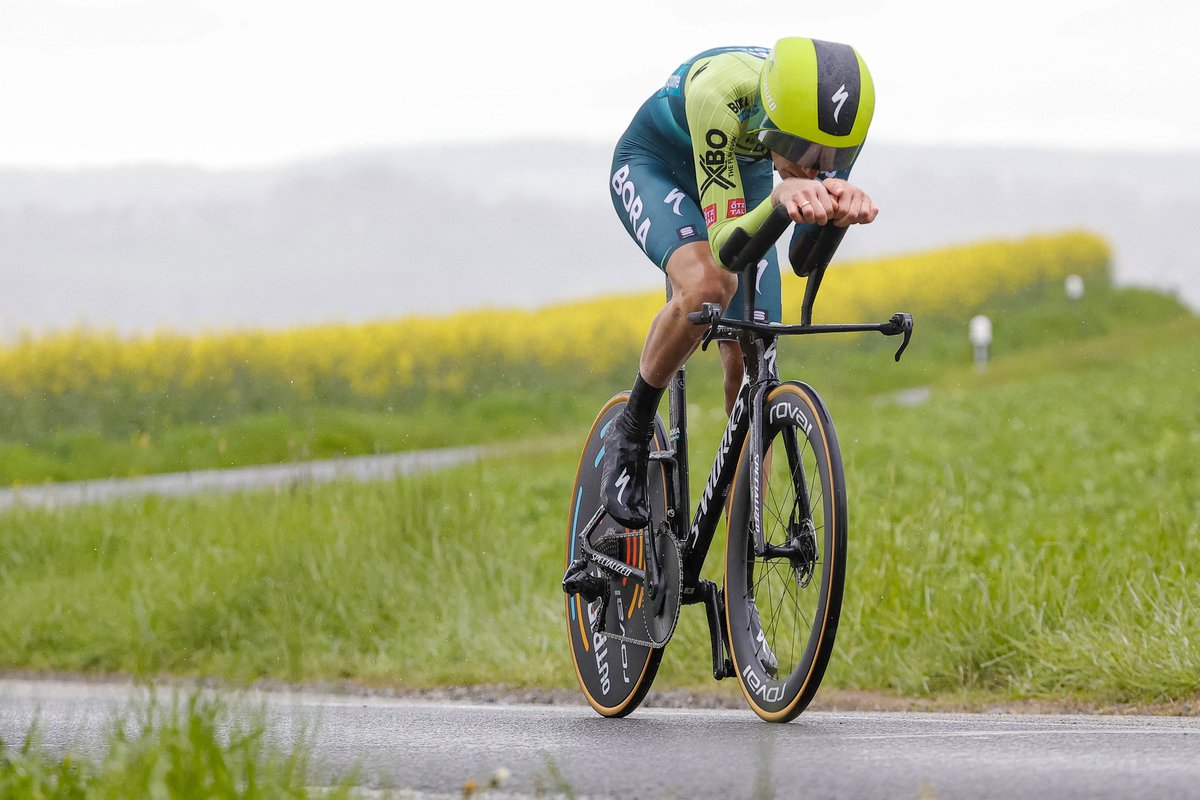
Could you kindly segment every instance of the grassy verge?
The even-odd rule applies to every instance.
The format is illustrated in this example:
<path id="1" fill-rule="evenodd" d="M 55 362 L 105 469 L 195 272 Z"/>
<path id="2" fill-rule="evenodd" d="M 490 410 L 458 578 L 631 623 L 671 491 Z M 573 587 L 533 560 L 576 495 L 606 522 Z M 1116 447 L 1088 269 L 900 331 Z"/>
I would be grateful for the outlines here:
<path id="1" fill-rule="evenodd" d="M 95 760 L 71 754 L 53 755 L 39 745 L 36 725 L 19 746 L 0 743 L 0 796 L 10 800 L 47 800 L 51 798 L 158 798 L 220 800 L 254 800 L 258 798 L 356 798 L 349 779 L 339 786 L 314 789 L 308 786 L 308 749 L 303 743 L 286 753 L 266 744 L 262 722 L 246 724 L 234 720 L 221 703 L 193 697 L 179 708 L 153 704 L 137 713 L 133 720 L 115 719 L 102 757 Z"/>
<path id="2" fill-rule="evenodd" d="M 557 436 L 573 430 L 591 412 L 592 398 L 585 393 L 554 391 L 540 392 L 533 410 L 528 393 L 506 390 L 452 398 L 425 407 L 382 412 L 315 406 L 297 411 L 250 414 L 216 426 L 178 425 L 164 430 L 119 437 L 106 436 L 94 430 L 51 431 L 37 440 L 0 441 L 0 486 L 246 466 L 521 440 L 530 436 Z"/>
<path id="3" fill-rule="evenodd" d="M 931 399 L 917 407 L 898 406 L 834 380 L 824 395 L 832 407 L 848 463 L 852 550 L 846 605 L 827 686 L 924 696 L 967 691 L 1007 698 L 1069 697 L 1099 703 L 1156 702 L 1193 696 L 1200 687 L 1200 586 L 1193 566 L 1200 562 L 1200 407 L 1195 403 L 1200 320 L 1182 316 L 1087 339 L 1047 335 L 998 359 L 987 372 L 928 370 Z M 339 679 L 404 688 L 479 683 L 565 688 L 574 681 L 562 634 L 561 572 L 566 507 L 577 454 L 561 448 L 394 482 L 303 487 L 280 494 L 133 501 L 51 512 L 16 509 L 0 524 L 0 580 L 8 589 L 0 615 L 0 667 L 317 681 Z M 657 682 L 659 688 L 710 685 L 704 615 L 685 611 Z M 698 392 L 693 462 L 707 465 L 720 420 L 716 405 Z M 708 569 L 719 576 L 719 550 L 713 550 Z M 849 350 L 841 365 L 849 369 L 861 355 Z"/>

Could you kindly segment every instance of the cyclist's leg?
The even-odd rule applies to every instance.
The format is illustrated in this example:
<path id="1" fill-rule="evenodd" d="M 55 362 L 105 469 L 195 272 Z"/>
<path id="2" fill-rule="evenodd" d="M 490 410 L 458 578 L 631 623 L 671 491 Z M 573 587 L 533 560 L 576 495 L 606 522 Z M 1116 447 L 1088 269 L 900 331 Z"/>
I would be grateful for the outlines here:
<path id="1" fill-rule="evenodd" d="M 645 527 L 649 519 L 645 497 L 645 474 L 654 414 L 665 387 L 696 346 L 704 332 L 687 322 L 686 313 L 699 309 L 703 302 L 727 302 L 736 281 L 717 266 L 709 253 L 703 214 L 686 186 L 677 178 L 668 157 L 661 152 L 663 143 L 645 139 L 637 120 L 616 147 L 610 181 L 611 200 L 626 230 L 653 263 L 667 273 L 673 295 L 651 324 L 639 364 L 639 372 L 624 411 L 607 433 L 602 479 L 604 504 L 613 518 L 631 528 Z"/>
<path id="2" fill-rule="evenodd" d="M 706 330 L 705 326 L 697 326 L 687 320 L 687 314 L 700 310 L 705 303 L 719 303 L 726 308 L 737 287 L 737 277 L 717 265 L 707 241 L 685 245 L 675 250 L 667 262 L 666 271 L 671 284 L 671 298 L 652 321 L 639 363 L 640 372 L 649 382 L 665 385 L 699 345 Z"/>

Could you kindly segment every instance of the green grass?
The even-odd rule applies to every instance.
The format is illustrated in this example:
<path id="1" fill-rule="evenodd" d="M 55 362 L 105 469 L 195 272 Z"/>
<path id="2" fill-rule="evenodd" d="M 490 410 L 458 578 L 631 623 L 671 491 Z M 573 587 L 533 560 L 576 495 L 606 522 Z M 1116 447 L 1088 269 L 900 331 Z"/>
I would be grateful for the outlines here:
<path id="1" fill-rule="evenodd" d="M 840 422 L 853 436 L 848 443 L 856 538 L 850 585 L 862 594 L 846 615 L 832 680 L 848 685 L 918 693 L 966 688 L 997 689 L 1024 697 L 1075 695 L 1113 702 L 1151 702 L 1190 697 L 1200 689 L 1200 587 L 1194 565 L 1200 563 L 1200 375 L 1195 357 L 1200 340 L 1200 322 L 1192 318 L 1084 343 L 1035 351 L 998 363 L 985 374 L 946 375 L 926 406 L 850 414 Z"/>
<path id="2" fill-rule="evenodd" d="M 529 394 L 506 389 L 468 397 L 449 398 L 424 408 L 380 412 L 315 406 L 300 412 L 249 415 L 214 426 L 181 425 L 157 432 L 114 438 L 89 430 L 51 431 L 36 441 L 0 441 L 0 486 L 140 475 L 341 457 L 519 440 L 530 435 L 542 436 L 562 434 L 577 428 L 578 420 L 591 412 L 592 398 L 579 392 L 541 392 L 536 409 L 531 409 Z"/>
<path id="3" fill-rule="evenodd" d="M 546 585 L 553 585 L 562 544 L 557 537 L 530 534 L 552 520 L 573 466 L 564 452 L 553 459 L 532 458 L 391 483 L 303 488 L 280 495 L 204 496 L 180 500 L 155 499 L 46 513 L 20 510 L 7 516 L 0 540 L 12 548 L 0 556 L 0 581 L 15 589 L 0 614 L 2 666 L 148 674 L 218 675 L 241 680 L 267 676 L 293 680 L 342 678 L 415 685 L 485 681 L 500 657 L 516 675 L 528 671 L 544 682 L 553 674 L 544 667 L 553 646 L 547 636 L 532 650 L 524 636 L 529 625 L 544 632 L 555 620 L 555 609 L 546 606 Z M 517 628 L 487 623 L 501 603 L 515 615 Z M 531 470 L 542 474 L 535 480 L 521 480 Z"/>
<path id="4" fill-rule="evenodd" d="M 350 777 L 333 787 L 310 788 L 308 784 L 308 747 L 303 741 L 289 753 L 266 744 L 262 721 L 246 723 L 234 719 L 223 703 L 194 696 L 179 706 L 166 706 L 153 703 L 137 712 L 132 719 L 114 719 L 102 758 L 95 760 L 73 754 L 53 755 L 40 746 L 36 724 L 18 746 L 0 742 L 0 796 L 9 800 L 99 800 L 133 798 L 171 798 L 175 800 L 243 800 L 316 797 L 333 799 L 356 797 Z"/>
<path id="5" fill-rule="evenodd" d="M 1021 346 L 1011 345 L 1006 325 L 997 324 L 997 359 L 984 374 L 971 369 L 966 345 L 958 344 L 957 369 L 922 351 L 923 337 L 898 366 L 887 361 L 895 340 L 834 346 L 805 373 L 820 388 L 833 411 L 847 463 L 850 496 L 851 558 L 845 609 L 826 685 L 929 697 L 967 691 L 1003 698 L 1075 698 L 1098 703 L 1148 703 L 1188 698 L 1200 691 L 1200 462 L 1199 319 L 1178 313 L 1134 321 L 1106 318 L 1109 335 L 1074 337 L 1074 325 L 1100 326 L 1095 319 L 1063 319 L 1064 311 Z M 573 686 L 559 591 L 569 491 L 577 457 L 573 448 L 557 448 L 374 485 L 338 484 L 248 495 L 143 500 L 53 511 L 17 509 L 0 518 L 0 582 L 8 589 L 0 614 L 0 668 L 215 676 L 237 681 L 268 677 L 291 681 L 346 680 L 402 688 L 481 683 L 545 687 Z M 704 614 L 686 609 L 655 686 L 710 686 Z M 710 360 L 695 371 L 693 462 L 703 472 L 721 426 Z M 863 385 L 887 388 L 928 384 L 931 398 L 920 407 L 899 406 Z M 707 568 L 717 577 L 721 553 L 714 550 Z M 839 368 L 851 377 L 822 382 Z"/>

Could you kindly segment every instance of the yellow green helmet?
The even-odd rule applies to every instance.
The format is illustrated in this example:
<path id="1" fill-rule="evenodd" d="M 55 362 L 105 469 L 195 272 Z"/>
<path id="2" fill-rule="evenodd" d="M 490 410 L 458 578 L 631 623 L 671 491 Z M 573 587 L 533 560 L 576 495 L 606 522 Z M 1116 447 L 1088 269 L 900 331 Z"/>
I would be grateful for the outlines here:
<path id="1" fill-rule="evenodd" d="M 765 114 L 758 136 L 763 145 L 792 162 L 826 171 L 837 171 L 852 164 L 868 132 L 874 109 L 874 87 L 869 71 L 856 50 L 852 46 L 805 38 L 783 38 L 778 41 L 764 63 L 760 78 L 760 97 Z"/>

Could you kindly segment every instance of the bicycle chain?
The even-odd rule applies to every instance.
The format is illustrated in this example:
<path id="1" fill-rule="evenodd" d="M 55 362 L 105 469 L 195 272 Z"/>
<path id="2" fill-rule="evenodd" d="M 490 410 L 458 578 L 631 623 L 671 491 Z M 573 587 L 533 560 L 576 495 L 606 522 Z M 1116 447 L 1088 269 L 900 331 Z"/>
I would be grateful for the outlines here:
<path id="1" fill-rule="evenodd" d="M 667 637 L 664 641 L 656 643 L 648 639 L 644 640 L 624 634 L 614 633 L 606 630 L 599 634 L 618 641 L 657 649 L 663 647 L 669 642 L 677 623 L 681 603 L 676 603 L 674 609 L 674 618 L 671 623 Z M 617 532 L 614 528 L 609 530 L 596 541 L 596 546 L 610 540 L 644 536 L 644 531 L 633 531 Z M 670 550 L 680 568 L 680 575 L 682 561 L 678 541 L 672 536 L 668 536 L 672 544 Z"/>

